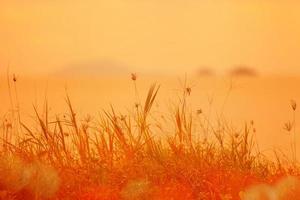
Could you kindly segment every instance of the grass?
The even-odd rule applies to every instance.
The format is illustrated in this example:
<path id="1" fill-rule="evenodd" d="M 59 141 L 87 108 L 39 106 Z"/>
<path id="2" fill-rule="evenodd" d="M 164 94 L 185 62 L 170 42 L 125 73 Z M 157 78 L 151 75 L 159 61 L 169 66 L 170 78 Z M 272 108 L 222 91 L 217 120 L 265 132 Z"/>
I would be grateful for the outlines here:
<path id="1" fill-rule="evenodd" d="M 110 110 L 102 111 L 97 119 L 90 117 L 79 119 L 68 95 L 66 101 L 69 112 L 63 115 L 49 116 L 47 102 L 43 113 L 39 113 L 38 109 L 34 106 L 34 111 L 38 129 L 30 127 L 22 122 L 18 110 L 11 108 L 12 114 L 3 123 L 1 127 L 0 168 L 0 199 L 61 199 L 104 200 L 137 200 L 141 199 L 152 200 L 185 200 L 212 199 L 221 200 L 240 199 L 241 191 L 253 184 L 262 183 L 273 183 L 283 176 L 299 174 L 295 162 L 287 161 L 277 153 L 276 160 L 267 159 L 257 148 L 254 138 L 255 127 L 253 122 L 245 123 L 243 130 L 237 130 L 221 118 L 214 122 L 201 110 L 191 111 L 188 106 L 188 98 L 192 93 L 192 89 L 185 86 L 180 99 L 168 116 L 161 117 L 152 112 L 154 103 L 159 92 L 159 85 L 152 84 L 144 101 L 140 101 L 137 94 L 137 102 L 128 113 L 119 113 L 112 106 Z M 133 73 L 132 79 L 136 91 L 137 76 Z M 296 111 L 296 103 L 292 102 L 292 109 Z M 296 155 L 296 147 L 293 142 L 293 150 Z"/>

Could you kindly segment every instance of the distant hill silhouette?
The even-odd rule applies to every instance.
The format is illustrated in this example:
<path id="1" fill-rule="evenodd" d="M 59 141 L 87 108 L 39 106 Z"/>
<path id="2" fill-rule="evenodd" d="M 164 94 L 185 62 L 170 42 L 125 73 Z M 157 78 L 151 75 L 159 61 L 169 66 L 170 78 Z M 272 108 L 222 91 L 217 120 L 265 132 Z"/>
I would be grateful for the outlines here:
<path id="1" fill-rule="evenodd" d="M 56 75 L 61 76 L 92 76 L 113 75 L 117 75 L 128 74 L 129 70 L 126 66 L 112 62 L 104 61 L 102 62 L 93 62 L 81 63 L 71 64 L 67 66 L 62 70 L 56 72 Z"/>
<path id="2" fill-rule="evenodd" d="M 242 66 L 237 66 L 233 68 L 230 72 L 230 75 L 233 76 L 247 76 L 251 77 L 258 76 L 258 72 L 253 68 L 246 66 L 244 66 L 240 65 Z"/>

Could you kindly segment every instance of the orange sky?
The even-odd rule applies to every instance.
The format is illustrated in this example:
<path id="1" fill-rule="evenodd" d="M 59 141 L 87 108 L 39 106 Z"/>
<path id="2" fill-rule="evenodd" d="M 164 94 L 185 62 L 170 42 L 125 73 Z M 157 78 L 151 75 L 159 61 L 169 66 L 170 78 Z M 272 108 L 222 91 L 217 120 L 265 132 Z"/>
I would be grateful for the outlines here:
<path id="1" fill-rule="evenodd" d="M 182 72 L 195 70 L 200 66 L 210 66 L 221 72 L 237 64 L 245 64 L 258 68 L 260 72 L 271 73 L 289 73 L 300 72 L 300 61 L 299 57 L 300 47 L 300 3 L 292 0 L 253 0 L 249 1 L 235 0 L 0 0 L 0 72 L 4 71 L 9 61 L 14 71 L 30 73 L 34 72 L 51 73 L 73 64 L 79 63 L 100 62 L 104 60 L 119 63 L 132 67 L 130 70 L 139 71 L 145 71 Z"/>

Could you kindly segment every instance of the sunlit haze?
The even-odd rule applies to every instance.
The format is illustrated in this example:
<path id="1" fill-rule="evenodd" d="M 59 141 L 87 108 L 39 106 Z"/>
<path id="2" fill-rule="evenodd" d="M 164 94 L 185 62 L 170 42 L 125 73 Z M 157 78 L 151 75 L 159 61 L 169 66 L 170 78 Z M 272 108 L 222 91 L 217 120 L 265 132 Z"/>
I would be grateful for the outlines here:
<path id="1" fill-rule="evenodd" d="M 214 200 L 300 200 L 300 0 L 0 0 L 0 200 Z"/>
<path id="2" fill-rule="evenodd" d="M 109 66 L 126 71 L 134 71 L 146 73 L 171 73 L 194 72 L 201 68 L 211 68 L 221 74 L 237 65 L 244 65 L 249 66 L 264 74 L 294 74 L 300 72 L 300 61 L 299 57 L 300 47 L 300 2 L 290 0 L 243 1 L 233 0 L 111 0 L 107 1 L 99 0 L 72 1 L 68 0 L 0 0 L 0 72 L 4 72 L 9 64 L 14 72 L 29 74 L 38 73 L 55 73 L 78 64 L 89 67 L 89 63 L 111 63 Z"/>

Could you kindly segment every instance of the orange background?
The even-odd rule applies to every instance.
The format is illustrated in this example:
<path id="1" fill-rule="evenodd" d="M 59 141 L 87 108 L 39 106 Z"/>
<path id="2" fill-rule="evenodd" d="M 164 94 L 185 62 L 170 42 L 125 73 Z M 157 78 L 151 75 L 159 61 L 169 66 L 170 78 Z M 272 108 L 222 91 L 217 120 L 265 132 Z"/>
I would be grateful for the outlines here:
<path id="1" fill-rule="evenodd" d="M 141 71 L 146 72 L 153 71 L 169 73 L 179 73 L 193 71 L 201 66 L 207 66 L 223 72 L 235 65 L 244 64 L 257 68 L 260 72 L 276 74 L 282 73 L 293 74 L 300 72 L 300 62 L 299 58 L 300 46 L 300 1 L 284 0 L 247 1 L 229 0 L 97 0 L 22 0 L 0 0 L 0 72 L 4 72 L 9 62 L 14 71 L 21 73 L 51 73 L 77 63 L 109 61 L 118 63 L 121 67 L 125 66 L 134 71 Z"/>

